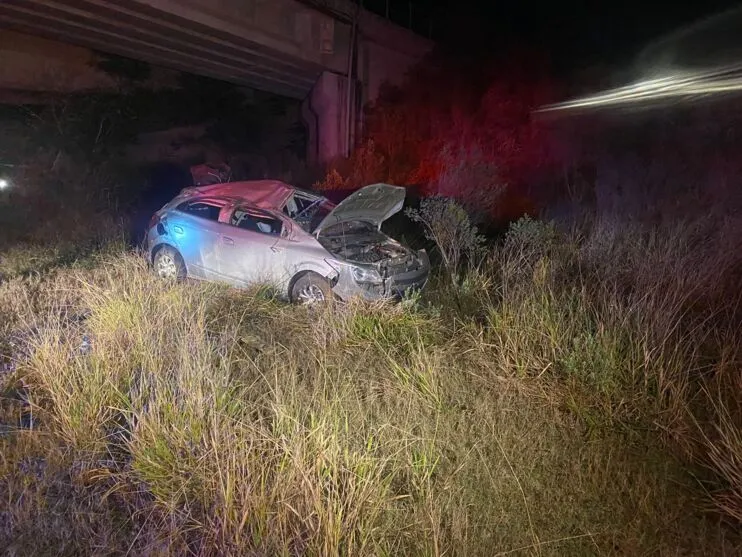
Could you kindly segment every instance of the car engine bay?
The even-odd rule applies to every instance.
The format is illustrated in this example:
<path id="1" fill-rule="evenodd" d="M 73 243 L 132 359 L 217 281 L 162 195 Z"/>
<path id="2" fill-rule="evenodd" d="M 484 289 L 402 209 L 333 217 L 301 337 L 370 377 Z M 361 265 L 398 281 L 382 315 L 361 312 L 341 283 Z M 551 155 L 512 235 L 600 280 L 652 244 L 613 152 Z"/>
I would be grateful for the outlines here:
<path id="1" fill-rule="evenodd" d="M 355 235 L 340 235 L 326 236 L 320 235 L 319 241 L 329 252 L 349 262 L 379 265 L 383 263 L 398 264 L 410 259 L 416 259 L 411 251 L 392 239 L 381 233 L 375 232 L 371 234 Z"/>

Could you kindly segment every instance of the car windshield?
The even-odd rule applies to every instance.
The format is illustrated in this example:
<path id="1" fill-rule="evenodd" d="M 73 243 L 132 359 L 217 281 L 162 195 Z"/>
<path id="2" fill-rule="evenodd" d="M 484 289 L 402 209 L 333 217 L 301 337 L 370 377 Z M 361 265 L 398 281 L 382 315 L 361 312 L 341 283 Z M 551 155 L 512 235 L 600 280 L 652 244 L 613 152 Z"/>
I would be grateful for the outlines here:
<path id="1" fill-rule="evenodd" d="M 305 209 L 295 216 L 293 220 L 304 230 L 309 233 L 313 233 L 318 226 L 336 206 L 324 198 L 319 198 Z"/>

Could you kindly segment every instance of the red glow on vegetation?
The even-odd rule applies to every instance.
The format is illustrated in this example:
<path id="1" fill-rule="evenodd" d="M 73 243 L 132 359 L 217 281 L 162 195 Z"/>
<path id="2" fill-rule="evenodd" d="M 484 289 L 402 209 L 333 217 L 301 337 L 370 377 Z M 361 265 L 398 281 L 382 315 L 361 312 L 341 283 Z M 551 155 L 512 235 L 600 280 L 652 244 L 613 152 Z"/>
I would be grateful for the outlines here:
<path id="1" fill-rule="evenodd" d="M 554 88 L 549 80 L 535 77 L 526 70 L 534 65 L 513 63 L 473 80 L 454 68 L 423 69 L 414 74 L 404 89 L 387 90 L 367 112 L 365 124 L 365 138 L 349 160 L 339 161 L 321 187 L 328 189 L 352 189 L 374 181 L 384 181 L 406 186 L 418 186 L 424 194 L 440 193 L 466 201 L 491 197 L 498 200 L 486 210 L 494 216 L 506 218 L 532 211 L 532 203 L 524 193 L 526 185 L 538 180 L 556 163 L 551 139 L 543 124 L 533 117 L 533 109 L 554 99 Z"/>

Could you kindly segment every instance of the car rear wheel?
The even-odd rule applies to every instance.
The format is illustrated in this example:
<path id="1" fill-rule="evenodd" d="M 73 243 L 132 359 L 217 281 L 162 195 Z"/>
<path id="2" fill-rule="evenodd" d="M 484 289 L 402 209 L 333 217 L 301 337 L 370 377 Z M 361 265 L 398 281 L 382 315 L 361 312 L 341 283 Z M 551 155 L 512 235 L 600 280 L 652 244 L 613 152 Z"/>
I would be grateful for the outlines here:
<path id="1" fill-rule="evenodd" d="M 327 303 L 332 299 L 332 292 L 330 284 L 327 280 L 316 273 L 308 272 L 294 282 L 291 292 L 291 301 L 304 305 L 311 305 Z"/>
<path id="2" fill-rule="evenodd" d="M 182 258 L 175 249 L 168 246 L 164 246 L 156 252 L 153 261 L 153 267 L 157 276 L 165 280 L 181 281 L 186 278 L 186 268 Z"/>

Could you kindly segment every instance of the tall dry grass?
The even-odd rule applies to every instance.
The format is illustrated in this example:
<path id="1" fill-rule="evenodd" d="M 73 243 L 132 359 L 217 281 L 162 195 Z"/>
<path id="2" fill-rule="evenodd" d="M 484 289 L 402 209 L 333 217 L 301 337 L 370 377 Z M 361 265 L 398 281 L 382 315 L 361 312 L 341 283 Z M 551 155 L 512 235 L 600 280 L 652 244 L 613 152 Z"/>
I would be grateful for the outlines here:
<path id="1" fill-rule="evenodd" d="M 701 287 L 712 276 L 697 265 L 682 274 L 660 264 L 669 246 L 639 231 L 610 242 L 615 257 L 599 246 L 611 230 L 604 224 L 570 234 L 527 220 L 515 227 L 486 263 L 471 271 L 454 292 L 448 283 L 432 284 L 424 296 L 396 304 L 347 304 L 314 311 L 283 304 L 262 290 L 243 292 L 208 284 L 166 284 L 151 276 L 143 259 L 134 254 L 103 256 L 93 263 L 0 283 L 6 354 L 12 349 L 17 371 L 7 379 L 1 414 L 5 424 L 25 423 L 27 429 L 7 431 L 0 441 L 0 544 L 19 554 L 355 554 L 720 554 L 741 549 L 735 534 L 716 514 L 705 514 L 710 492 L 723 507 L 737 505 L 736 410 L 714 377 L 728 376 L 738 353 L 733 341 L 734 314 L 718 320 L 717 289 Z M 718 421 L 703 397 L 711 392 L 729 420 Z"/>

